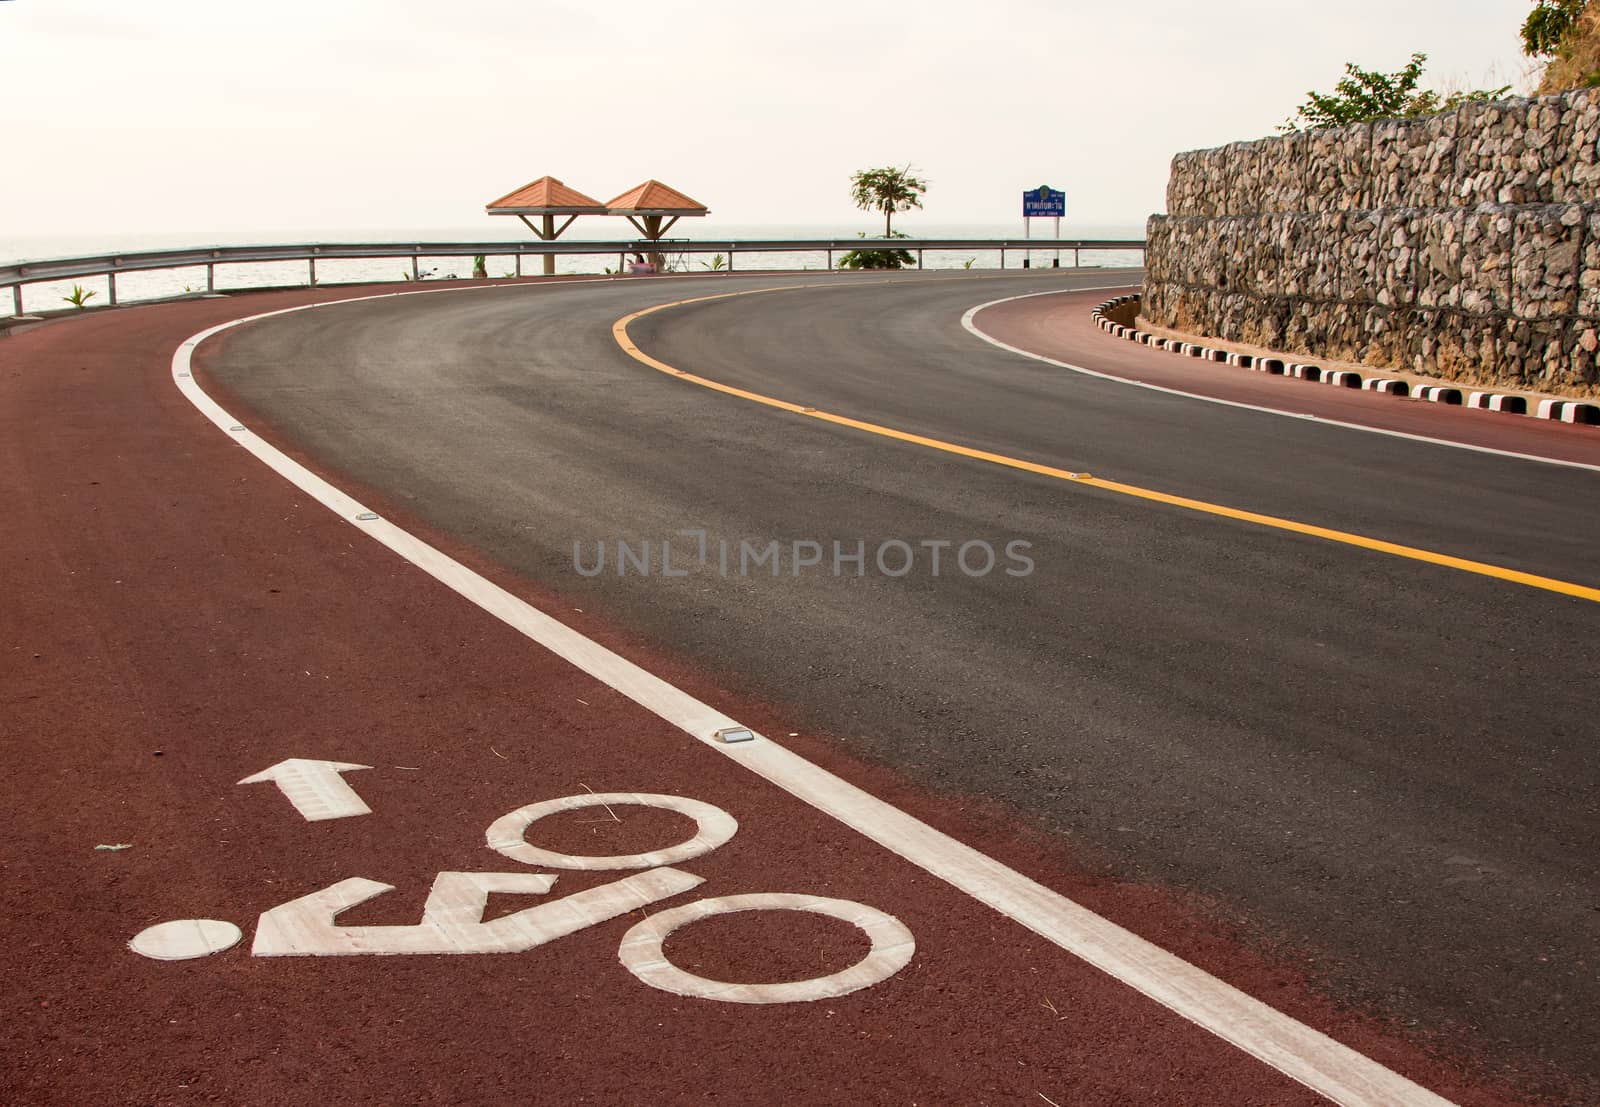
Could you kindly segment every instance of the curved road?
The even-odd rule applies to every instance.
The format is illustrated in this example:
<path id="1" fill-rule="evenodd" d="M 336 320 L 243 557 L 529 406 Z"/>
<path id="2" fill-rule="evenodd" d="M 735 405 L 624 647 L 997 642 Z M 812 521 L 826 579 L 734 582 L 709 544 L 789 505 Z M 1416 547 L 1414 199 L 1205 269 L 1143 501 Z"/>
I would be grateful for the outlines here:
<path id="1" fill-rule="evenodd" d="M 1600 662 L 1600 605 L 1574 597 L 1111 493 L 778 411 L 656 372 L 619 349 L 611 324 L 642 306 L 790 283 L 806 287 L 676 306 L 636 320 L 628 335 L 647 356 L 717 382 L 976 449 L 1585 585 L 1600 586 L 1600 474 L 1241 410 L 1097 380 L 986 345 L 960 325 L 971 306 L 1022 293 L 1113 284 L 1116 274 L 1030 274 L 1020 276 L 683 280 L 502 289 L 368 301 L 259 321 L 201 349 L 210 376 L 320 464 L 357 480 L 393 513 L 421 520 L 664 655 L 941 795 L 990 799 L 1061 841 L 1080 867 L 1197 892 L 1260 943 L 1286 943 L 1336 995 L 1520 1071 L 1545 1065 L 1579 1081 L 1600 1081 L 1600 1006 L 1594 952 L 1600 944 L 1600 757 L 1593 699 Z M 1086 330 L 1067 349 L 1080 365 L 1138 364 L 1171 374 L 1172 359 Z M 988 542 L 1001 556 L 995 571 L 972 577 L 950 561 L 963 542 Z M 912 547 L 913 570 L 893 577 L 873 565 L 873 550 L 898 539 Z M 781 572 L 739 571 L 740 542 L 782 549 Z M 650 573 L 617 573 L 617 540 L 654 553 Z M 1042 299 L 1027 310 L 1083 312 L 1110 292 Z M 1010 542 L 1026 542 L 1031 574 L 1006 575 Z M 795 546 L 822 550 L 822 565 L 793 570 Z M 938 573 L 923 542 L 949 541 Z M 1272 381 L 1292 407 L 1307 386 Z M 831 554 L 866 550 L 866 573 Z M 663 541 L 684 576 L 661 574 Z M 1461 415 L 1436 413 L 1443 436 Z M 604 546 L 605 572 L 584 575 Z"/>

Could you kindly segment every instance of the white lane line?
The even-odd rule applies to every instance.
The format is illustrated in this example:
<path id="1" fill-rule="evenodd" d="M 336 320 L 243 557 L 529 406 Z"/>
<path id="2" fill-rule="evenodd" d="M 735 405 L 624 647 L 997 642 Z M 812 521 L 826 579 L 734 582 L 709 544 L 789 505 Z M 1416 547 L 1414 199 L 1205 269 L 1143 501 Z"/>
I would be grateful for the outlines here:
<path id="1" fill-rule="evenodd" d="M 172 375 L 179 390 L 201 413 L 266 465 L 353 526 L 541 646 L 614 689 L 698 741 L 871 840 L 1336 1103 L 1350 1107 L 1440 1107 L 1448 1101 L 1331 1038 L 1299 1022 L 1029 878 L 890 805 L 764 737 L 731 745 L 717 740 L 716 732 L 741 724 L 539 610 L 377 514 L 250 431 L 229 431 L 240 424 L 192 379 L 192 351 L 207 338 L 244 323 L 328 305 L 307 305 L 238 319 L 202 330 L 179 346 L 172 359 Z"/>
<path id="2" fill-rule="evenodd" d="M 1091 369 L 1011 345 L 981 330 L 975 323 L 975 317 L 986 309 L 1014 301 L 1049 295 L 1060 295 L 1080 291 L 1075 289 L 1059 289 L 1000 298 L 980 304 L 966 311 L 960 322 L 966 330 L 989 344 L 1012 353 L 1077 373 L 1117 383 L 1175 396 L 1246 410 L 1279 416 L 1313 420 L 1322 425 L 1347 429 L 1475 452 L 1577 469 L 1600 472 L 1600 465 L 1512 451 L 1387 429 L 1244 402 L 1234 401 L 1159 385 Z"/>

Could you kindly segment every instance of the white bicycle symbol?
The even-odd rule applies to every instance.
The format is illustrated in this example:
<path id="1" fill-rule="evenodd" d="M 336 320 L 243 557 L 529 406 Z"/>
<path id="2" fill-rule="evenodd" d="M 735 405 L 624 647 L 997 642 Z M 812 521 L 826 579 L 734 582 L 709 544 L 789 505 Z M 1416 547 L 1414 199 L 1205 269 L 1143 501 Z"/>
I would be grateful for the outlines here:
<path id="1" fill-rule="evenodd" d="M 529 866 L 576 871 L 642 870 L 630 876 L 486 922 L 482 918 L 490 893 L 548 894 L 559 874 L 540 872 L 440 872 L 434 881 L 419 924 L 410 926 L 338 926 L 338 914 L 393 890 L 394 886 L 364 878 L 351 878 L 265 911 L 259 918 L 251 953 L 261 957 L 432 954 L 520 953 L 694 889 L 705 879 L 670 867 L 703 856 L 732 839 L 739 825 L 729 813 L 702 801 L 662 794 L 589 793 L 529 804 L 495 821 L 486 831 L 487 846 L 506 857 Z M 762 1004 L 810 1001 L 845 995 L 883 981 L 908 964 L 915 952 L 915 940 L 906 925 L 884 912 L 857 902 L 790 893 L 757 893 L 703 899 L 650 916 L 627 931 L 618 947 L 620 962 L 643 983 L 674 994 L 728 1002 Z M 839 919 L 860 928 L 871 944 L 866 956 L 852 966 L 825 976 L 791 982 L 759 984 L 716 981 L 685 971 L 667 959 L 663 941 L 678 928 L 712 916 L 758 910 L 803 911 Z M 676 845 L 644 853 L 616 856 L 561 854 L 532 845 L 525 839 L 529 827 L 541 818 L 590 806 L 648 806 L 687 816 L 696 823 L 695 834 Z M 214 920 L 176 920 L 146 929 L 129 943 L 134 952 L 163 961 L 199 957 L 230 947 L 242 936 L 235 925 Z"/>

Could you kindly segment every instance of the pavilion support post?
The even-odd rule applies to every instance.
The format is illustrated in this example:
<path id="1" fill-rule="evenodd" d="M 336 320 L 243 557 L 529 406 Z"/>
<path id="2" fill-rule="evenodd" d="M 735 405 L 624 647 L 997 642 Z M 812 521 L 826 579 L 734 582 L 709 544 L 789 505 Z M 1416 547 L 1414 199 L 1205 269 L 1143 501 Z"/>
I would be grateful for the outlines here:
<path id="1" fill-rule="evenodd" d="M 642 229 L 646 238 L 650 241 L 652 248 L 646 259 L 658 274 L 664 271 L 664 257 L 659 248 L 659 241 L 664 231 L 662 222 L 664 217 L 657 215 L 648 215 L 643 217 L 643 225 Z"/>
<path id="2" fill-rule="evenodd" d="M 547 213 L 542 216 L 541 237 L 548 241 L 554 238 L 556 234 L 554 219 L 554 214 Z M 543 273 L 546 277 L 555 275 L 555 255 L 552 253 L 543 255 Z"/>

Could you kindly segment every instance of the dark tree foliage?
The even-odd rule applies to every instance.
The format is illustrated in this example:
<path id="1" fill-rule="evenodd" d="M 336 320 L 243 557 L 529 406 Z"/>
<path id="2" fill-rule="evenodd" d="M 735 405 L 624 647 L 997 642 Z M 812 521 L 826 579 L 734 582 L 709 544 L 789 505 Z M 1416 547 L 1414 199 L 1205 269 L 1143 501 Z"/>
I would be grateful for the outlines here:
<path id="1" fill-rule="evenodd" d="M 1531 57 L 1554 57 L 1577 18 L 1587 6 L 1588 0 L 1536 0 L 1534 8 L 1525 21 L 1521 30 L 1524 53 Z"/>
<path id="2" fill-rule="evenodd" d="M 914 263 L 914 259 L 910 253 L 903 249 L 883 249 L 881 250 L 851 250 L 840 257 L 839 264 L 840 269 L 865 270 L 899 269 Z M 885 238 L 907 238 L 911 236 L 898 232 L 890 232 Z M 860 237 L 867 237 L 863 232 Z"/>

